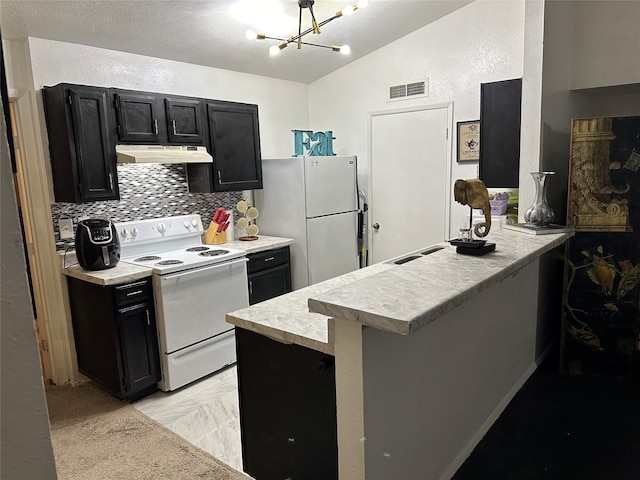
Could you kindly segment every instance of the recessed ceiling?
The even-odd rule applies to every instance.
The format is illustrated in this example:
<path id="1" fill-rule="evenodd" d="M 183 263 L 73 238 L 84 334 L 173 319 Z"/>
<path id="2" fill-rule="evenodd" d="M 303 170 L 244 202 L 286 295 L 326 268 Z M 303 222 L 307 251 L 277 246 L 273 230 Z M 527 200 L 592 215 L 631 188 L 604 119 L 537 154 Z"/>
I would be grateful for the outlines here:
<path id="1" fill-rule="evenodd" d="M 271 36 L 285 38 L 298 32 L 298 0 L 240 0 L 178 1 L 78 0 L 72 1 L 0 0 L 0 30 L 4 39 L 17 39 L 29 36 L 103 48 L 306 83 L 310 83 L 385 45 L 394 41 L 468 4 L 474 0 L 369 0 L 368 7 L 359 9 L 353 15 L 340 17 L 322 27 L 320 35 L 307 34 L 305 41 L 327 45 L 350 45 L 351 53 L 347 56 L 327 49 L 304 45 L 300 51 L 292 44 L 276 56 L 269 55 L 269 47 L 279 42 L 271 40 L 246 40 L 245 33 L 248 28 Z M 315 0 L 314 12 L 318 22 L 328 18 L 348 5 L 350 1 Z M 309 9 L 303 9 L 302 29 L 310 27 Z"/>

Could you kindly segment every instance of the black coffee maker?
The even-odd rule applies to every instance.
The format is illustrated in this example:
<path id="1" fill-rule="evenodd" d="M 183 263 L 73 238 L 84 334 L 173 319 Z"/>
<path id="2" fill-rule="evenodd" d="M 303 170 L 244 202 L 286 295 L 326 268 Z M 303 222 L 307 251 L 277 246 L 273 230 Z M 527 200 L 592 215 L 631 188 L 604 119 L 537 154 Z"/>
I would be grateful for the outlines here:
<path id="1" fill-rule="evenodd" d="M 78 261 L 81 267 L 88 270 L 101 270 L 111 268 L 117 265 L 120 259 L 120 244 L 118 235 L 114 224 L 110 220 L 102 219 L 85 219 L 78 222 L 75 238 L 75 248 Z"/>

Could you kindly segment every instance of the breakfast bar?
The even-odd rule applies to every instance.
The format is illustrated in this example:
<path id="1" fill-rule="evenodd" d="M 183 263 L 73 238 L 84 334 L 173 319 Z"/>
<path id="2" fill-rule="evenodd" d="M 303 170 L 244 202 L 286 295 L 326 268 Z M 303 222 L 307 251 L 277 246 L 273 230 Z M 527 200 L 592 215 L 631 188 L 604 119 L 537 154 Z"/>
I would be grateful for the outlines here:
<path id="1" fill-rule="evenodd" d="M 540 299 L 545 286 L 538 283 L 543 256 L 562 260 L 557 250 L 573 233 L 531 235 L 503 229 L 489 235 L 497 250 L 483 256 L 457 255 L 456 248 L 444 243 L 405 255 L 417 258 L 407 262 L 386 261 L 226 315 L 227 321 L 238 326 L 238 368 L 245 471 L 253 475 L 260 466 L 252 451 L 252 445 L 273 443 L 271 452 L 283 455 L 294 447 L 301 459 L 305 448 L 296 438 L 313 439 L 304 435 L 306 427 L 331 432 L 321 440 L 336 443 L 319 449 L 305 472 L 313 472 L 319 463 L 336 463 L 334 478 L 345 480 L 404 478 L 446 479 L 451 477 L 533 371 L 550 346 L 542 334 L 550 321 L 540 313 Z M 333 388 L 335 397 L 323 394 L 298 395 L 297 407 L 278 409 L 277 393 L 262 391 L 264 403 L 274 394 L 271 413 L 274 425 L 291 425 L 290 430 L 263 432 L 258 439 L 251 427 L 254 390 L 243 388 L 243 374 L 260 375 L 265 386 L 271 372 L 257 368 L 250 355 L 243 355 L 243 340 L 246 336 L 267 356 L 272 346 L 284 364 L 303 364 L 306 353 L 319 355 L 313 364 L 325 374 L 318 381 L 323 383 L 330 365 L 335 373 L 326 388 Z M 314 412 L 323 408 L 323 402 L 313 403 L 321 395 L 325 404 L 335 398 L 334 427 L 329 420 L 332 410 L 322 412 L 323 421 L 313 422 Z M 293 461 L 281 470 L 294 478 L 305 469 Z M 310 412 L 299 405 L 308 402 L 316 406 Z M 288 422 L 287 416 L 298 416 L 295 422 Z M 288 358 L 287 347 L 297 351 Z"/>

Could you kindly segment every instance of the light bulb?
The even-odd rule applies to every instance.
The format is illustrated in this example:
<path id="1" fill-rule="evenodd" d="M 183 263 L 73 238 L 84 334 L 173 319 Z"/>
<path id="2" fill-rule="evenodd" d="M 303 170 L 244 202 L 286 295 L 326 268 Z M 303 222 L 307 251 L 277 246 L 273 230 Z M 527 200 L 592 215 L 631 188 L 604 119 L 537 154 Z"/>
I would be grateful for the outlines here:
<path id="1" fill-rule="evenodd" d="M 280 48 L 276 45 L 274 45 L 270 47 L 269 51 L 270 55 L 274 56 L 279 54 L 280 52 Z"/>
<path id="2" fill-rule="evenodd" d="M 251 30 L 247 30 L 245 34 L 246 38 L 249 40 L 253 40 L 257 39 L 257 34 L 255 31 Z"/>
<path id="3" fill-rule="evenodd" d="M 344 54 L 345 55 L 349 55 L 351 51 L 349 45 L 344 45 L 340 47 L 340 53 Z"/>
<path id="4" fill-rule="evenodd" d="M 354 9 L 352 5 L 348 4 L 350 5 L 345 6 L 342 10 L 343 15 L 349 16 L 353 14 L 354 13 Z"/>
<path id="5" fill-rule="evenodd" d="M 368 6 L 369 1 L 367 0 L 359 0 L 357 3 L 357 7 L 360 8 L 364 8 Z"/>

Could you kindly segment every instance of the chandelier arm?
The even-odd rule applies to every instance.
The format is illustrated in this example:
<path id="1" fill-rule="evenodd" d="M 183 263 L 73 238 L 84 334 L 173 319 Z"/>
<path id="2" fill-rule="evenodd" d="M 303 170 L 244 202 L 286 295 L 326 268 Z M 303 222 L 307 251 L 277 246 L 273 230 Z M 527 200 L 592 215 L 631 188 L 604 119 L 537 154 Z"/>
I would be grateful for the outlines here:
<path id="1" fill-rule="evenodd" d="M 294 42 L 298 40 L 298 38 L 301 38 L 310 33 L 314 30 L 313 29 L 312 27 L 293 37 L 292 36 L 288 43 Z M 318 24 L 319 27 L 324 25 L 337 18 L 339 17 L 335 14 L 334 16 L 329 18 Z"/>
<path id="2" fill-rule="evenodd" d="M 318 26 L 321 27 L 325 25 L 331 21 L 337 18 L 339 18 L 339 15 L 335 15 L 319 23 Z"/>
<path id="3" fill-rule="evenodd" d="M 298 34 L 298 38 L 302 37 L 301 31 L 302 17 L 302 7 L 300 7 L 299 10 L 299 23 Z"/>

